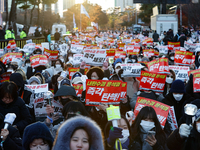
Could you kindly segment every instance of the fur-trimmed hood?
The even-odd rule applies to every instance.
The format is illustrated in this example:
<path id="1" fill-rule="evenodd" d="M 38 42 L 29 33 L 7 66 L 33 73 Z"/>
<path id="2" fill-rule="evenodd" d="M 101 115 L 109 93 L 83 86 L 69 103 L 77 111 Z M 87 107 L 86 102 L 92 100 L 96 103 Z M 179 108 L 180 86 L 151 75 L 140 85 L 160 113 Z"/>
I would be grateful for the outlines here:
<path id="1" fill-rule="evenodd" d="M 66 121 L 62 124 L 57 132 L 57 135 L 55 139 L 53 149 L 51 150 L 70 150 L 70 143 L 71 137 L 74 132 L 77 128 L 83 127 L 85 129 L 89 136 L 90 142 L 90 146 L 89 150 L 104 150 L 103 139 L 103 138 L 100 127 L 92 120 L 90 118 L 83 116 L 79 116 L 71 118 L 70 119 Z"/>

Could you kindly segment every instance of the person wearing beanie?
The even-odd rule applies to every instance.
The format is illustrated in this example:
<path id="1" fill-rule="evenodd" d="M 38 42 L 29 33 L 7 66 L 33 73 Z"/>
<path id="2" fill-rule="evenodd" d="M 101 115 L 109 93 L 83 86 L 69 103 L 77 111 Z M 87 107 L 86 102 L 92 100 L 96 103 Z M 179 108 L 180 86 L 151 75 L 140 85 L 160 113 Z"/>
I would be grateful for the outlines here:
<path id="1" fill-rule="evenodd" d="M 87 117 L 81 116 L 77 116 L 72 118 L 71 118 L 62 124 L 57 133 L 57 135 L 55 139 L 53 149 L 51 150 L 73 150 L 77 149 L 92 150 L 104 150 L 103 137 L 101 131 L 101 130 L 97 124 L 94 121 Z"/>
<path id="2" fill-rule="evenodd" d="M 32 76 L 28 81 L 29 86 L 30 85 L 34 85 L 41 84 L 41 80 L 37 77 L 36 76 Z"/>
<path id="3" fill-rule="evenodd" d="M 23 148 L 22 150 L 39 150 L 37 149 L 46 150 L 51 150 L 53 143 L 54 140 L 47 126 L 44 124 L 40 122 L 36 122 L 26 127 L 24 131 L 22 144 Z"/>
<path id="4" fill-rule="evenodd" d="M 82 77 L 75 77 L 74 79 L 73 77 L 72 84 L 82 84 L 83 82 L 81 78 Z"/>
<path id="5" fill-rule="evenodd" d="M 199 150 L 200 148 L 200 114 L 200 109 L 199 109 L 196 114 L 194 118 L 194 120 L 193 127 L 185 123 L 181 124 L 179 128 L 175 130 L 174 131 L 168 138 L 167 141 L 167 145 L 169 149 L 170 150 Z"/>
<path id="6" fill-rule="evenodd" d="M 173 80 L 170 91 L 165 97 L 162 101 L 162 103 L 166 104 L 170 106 L 173 106 L 174 108 L 176 118 L 177 122 L 178 122 L 181 117 L 183 116 L 184 112 L 184 106 L 189 103 L 191 103 L 194 99 L 194 98 L 190 96 L 190 95 L 186 93 L 184 82 L 182 80 L 178 80 L 178 79 L 174 81 Z M 170 134 L 169 132 L 170 132 L 169 130 L 168 133 L 166 134 Z"/>

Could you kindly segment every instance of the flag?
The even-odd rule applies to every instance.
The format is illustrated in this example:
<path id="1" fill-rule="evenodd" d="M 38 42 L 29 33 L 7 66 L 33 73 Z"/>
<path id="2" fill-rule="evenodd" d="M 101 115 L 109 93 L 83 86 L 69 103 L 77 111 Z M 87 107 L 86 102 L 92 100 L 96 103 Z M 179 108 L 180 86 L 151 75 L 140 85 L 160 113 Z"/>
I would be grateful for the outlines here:
<path id="1" fill-rule="evenodd" d="M 73 20 L 74 28 L 76 28 L 75 15 L 73 13 Z"/>
<path id="2" fill-rule="evenodd" d="M 91 21 L 91 26 L 93 26 L 97 31 L 98 29 L 98 23 L 92 22 Z"/>
<path id="3" fill-rule="evenodd" d="M 81 14 L 85 14 L 89 19 L 90 17 L 89 15 L 82 4 L 81 5 Z"/>

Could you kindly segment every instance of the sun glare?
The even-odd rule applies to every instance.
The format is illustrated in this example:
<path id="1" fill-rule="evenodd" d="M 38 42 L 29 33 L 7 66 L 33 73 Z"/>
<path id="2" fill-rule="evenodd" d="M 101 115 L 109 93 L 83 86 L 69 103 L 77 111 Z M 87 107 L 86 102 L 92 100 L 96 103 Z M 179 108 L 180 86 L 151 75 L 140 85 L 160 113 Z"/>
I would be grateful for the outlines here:
<path id="1" fill-rule="evenodd" d="M 84 0 L 76 0 L 75 2 L 77 3 L 75 4 L 82 3 L 84 2 Z"/>

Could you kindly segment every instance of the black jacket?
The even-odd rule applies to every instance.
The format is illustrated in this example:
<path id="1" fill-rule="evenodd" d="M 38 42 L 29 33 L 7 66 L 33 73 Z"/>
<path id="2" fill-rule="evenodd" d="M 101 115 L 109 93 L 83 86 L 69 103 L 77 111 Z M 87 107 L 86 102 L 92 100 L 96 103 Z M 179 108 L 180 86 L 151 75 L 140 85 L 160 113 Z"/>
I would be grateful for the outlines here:
<path id="1" fill-rule="evenodd" d="M 188 138 L 181 139 L 180 135 L 179 134 L 179 129 L 177 129 L 168 137 L 167 141 L 167 145 L 170 150 L 199 150 L 200 148 L 200 132 L 199 134 L 194 126 L 193 129 L 192 129 L 190 134 Z"/>
<path id="2" fill-rule="evenodd" d="M 13 124 L 14 125 L 16 125 L 21 135 L 22 135 L 24 129 L 27 125 L 31 123 L 31 116 L 28 109 L 25 105 L 24 101 L 19 97 L 12 102 L 8 104 L 5 104 L 0 98 L 0 113 L 4 116 L 8 113 L 14 113 L 16 114 L 16 118 Z"/>
<path id="3" fill-rule="evenodd" d="M 22 140 L 20 136 L 19 131 L 15 128 L 11 126 L 8 127 L 9 134 L 5 141 L 3 142 L 3 146 L 4 150 L 22 150 Z M 4 125 L 4 122 L 1 126 L 0 124 L 0 129 L 3 129 Z M 0 139 L 0 143 L 2 140 L 3 139 Z M 0 149 L 1 150 L 2 150 L 1 146 Z"/>
<path id="4" fill-rule="evenodd" d="M 159 37 L 159 34 L 155 33 L 153 35 L 153 42 L 160 42 L 158 41 Z"/>
<path id="5" fill-rule="evenodd" d="M 6 33 L 5 32 L 4 30 L 0 30 L 0 40 L 5 40 L 5 37 L 4 37 Z"/>

